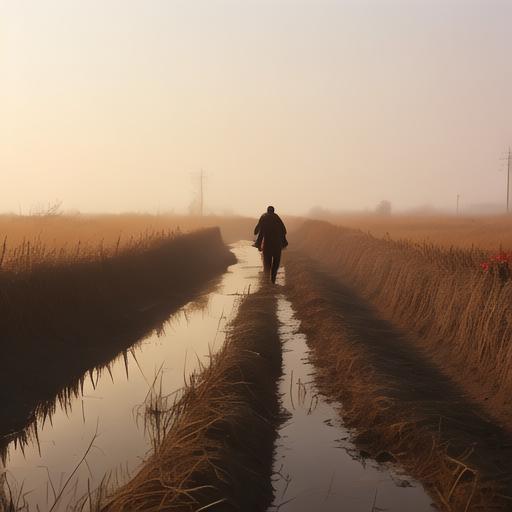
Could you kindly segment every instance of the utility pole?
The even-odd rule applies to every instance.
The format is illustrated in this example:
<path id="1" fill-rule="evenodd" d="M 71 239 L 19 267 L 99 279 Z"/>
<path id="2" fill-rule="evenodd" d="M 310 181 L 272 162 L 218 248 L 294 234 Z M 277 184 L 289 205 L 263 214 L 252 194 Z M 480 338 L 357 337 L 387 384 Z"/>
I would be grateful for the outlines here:
<path id="1" fill-rule="evenodd" d="M 510 145 L 509 147 L 507 159 L 507 213 L 509 213 L 510 209 L 509 210 L 510 189 L 510 183 L 511 161 L 512 157 Z"/>
<path id="2" fill-rule="evenodd" d="M 190 205 L 189 210 L 190 214 L 197 216 L 204 216 L 204 202 L 206 175 L 202 167 L 199 172 L 195 172 L 191 173 L 191 177 L 193 185 L 194 190 L 194 194 L 193 199 Z"/>

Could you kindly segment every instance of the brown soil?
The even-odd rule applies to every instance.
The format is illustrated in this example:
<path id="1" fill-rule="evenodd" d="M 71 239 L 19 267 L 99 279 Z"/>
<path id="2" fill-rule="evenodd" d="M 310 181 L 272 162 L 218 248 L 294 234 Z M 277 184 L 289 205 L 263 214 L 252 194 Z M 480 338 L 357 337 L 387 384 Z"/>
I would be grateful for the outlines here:
<path id="1" fill-rule="evenodd" d="M 169 425 L 162 442 L 132 481 L 117 491 L 102 510 L 110 512 L 142 510 L 146 511 L 171 510 L 191 512 L 200 510 L 262 512 L 271 504 L 273 493 L 271 482 L 274 442 L 276 437 L 276 423 L 279 417 L 278 381 L 282 364 L 274 288 L 264 283 L 263 288 L 243 301 L 223 347 L 212 359 L 211 364 L 193 377 L 181 397 L 167 413 L 165 423 Z"/>
<path id="2" fill-rule="evenodd" d="M 378 460 L 394 460 L 409 474 L 421 482 L 442 511 L 512 510 L 512 436 L 487 418 L 482 408 L 467 398 L 452 380 L 439 369 L 408 335 L 381 318 L 375 309 L 342 282 L 323 272 L 310 260 L 292 252 L 287 257 L 288 292 L 313 352 L 319 372 L 318 377 L 321 389 L 343 404 L 343 417 L 346 424 L 355 429 L 355 440 L 358 447 Z"/>

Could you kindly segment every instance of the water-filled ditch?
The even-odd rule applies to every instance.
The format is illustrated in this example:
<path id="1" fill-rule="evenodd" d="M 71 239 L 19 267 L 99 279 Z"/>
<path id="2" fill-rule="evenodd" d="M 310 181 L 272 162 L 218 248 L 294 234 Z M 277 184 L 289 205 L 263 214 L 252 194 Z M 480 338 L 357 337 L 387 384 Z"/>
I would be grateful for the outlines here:
<path id="1" fill-rule="evenodd" d="M 308 512 L 315 510 L 326 512 L 345 510 L 352 512 L 395 511 L 432 512 L 431 500 L 421 486 L 403 475 L 398 475 L 389 465 L 377 465 L 373 460 L 365 460 L 350 441 L 350 432 L 344 427 L 340 418 L 339 405 L 333 404 L 320 394 L 314 383 L 314 368 L 310 360 L 305 336 L 299 332 L 300 323 L 295 316 L 291 303 L 282 294 L 278 301 L 278 315 L 280 322 L 280 336 L 283 343 L 283 374 L 280 384 L 280 390 L 285 416 L 277 443 L 274 468 L 274 480 L 275 498 L 269 512 L 285 511 Z M 285 272 L 281 271 L 277 283 L 284 284 Z"/>
<path id="2" fill-rule="evenodd" d="M 156 376 L 161 375 L 163 392 L 169 393 L 182 387 L 186 376 L 208 361 L 209 351 L 218 349 L 223 344 L 225 324 L 231 318 L 240 293 L 258 288 L 258 275 L 261 267 L 258 252 L 248 244 L 242 242 L 231 247 L 239 262 L 228 269 L 217 288 L 197 303 L 191 303 L 170 318 L 162 330 L 144 339 L 129 351 L 127 361 L 121 356 L 110 365 L 110 371 L 95 372 L 84 383 L 83 396 L 72 401 L 66 409 L 58 407 L 51 419 L 38 426 L 38 437 L 22 449 L 11 444 L 5 469 L 7 481 L 3 487 L 10 486 L 12 494 L 24 496 L 19 503 L 25 501 L 31 510 L 48 510 L 53 504 L 56 496 L 65 485 L 64 493 L 55 510 L 66 510 L 67 506 L 98 486 L 106 473 L 111 476 L 110 481 L 122 483 L 135 470 L 150 448 L 150 441 L 144 430 L 142 418 L 138 415 Z M 66 482 L 95 438 L 84 462 L 80 465 L 70 481 Z"/>
<path id="3" fill-rule="evenodd" d="M 100 484 L 105 475 L 111 475 L 111 481 L 121 483 L 136 470 L 150 449 L 150 441 L 139 414 L 156 375 L 160 375 L 164 392 L 169 393 L 180 388 L 188 375 L 208 360 L 209 353 L 219 348 L 224 341 L 224 328 L 233 314 L 240 294 L 257 289 L 261 265 L 259 253 L 247 242 L 239 242 L 231 247 L 239 260 L 223 277 L 218 287 L 198 303 L 191 303 L 170 318 L 162 330 L 141 341 L 129 352 L 126 360 L 121 356 L 111 364 L 109 371 L 94 372 L 84 385 L 83 393 L 66 407 L 58 407 L 52 417 L 38 427 L 38 438 L 23 448 L 11 446 L 6 464 L 4 487 L 6 491 L 20 497 L 20 504 L 25 502 L 29 510 L 49 510 L 62 490 L 62 496 L 53 510 L 63 510 Z M 318 394 L 311 377 L 313 369 L 309 361 L 305 339 L 298 331 L 299 325 L 287 300 L 280 295 L 278 313 L 281 324 L 280 334 L 284 345 L 284 373 L 280 386 L 284 408 L 290 415 L 281 428 L 276 453 L 274 484 L 276 496 L 271 510 L 310 511 L 314 508 L 324 511 L 345 509 L 352 512 L 373 510 L 430 511 L 430 500 L 420 487 L 395 474 L 389 467 L 376 465 L 353 457 L 357 452 L 350 442 L 350 435 L 340 421 L 337 409 Z M 284 271 L 280 271 L 278 286 L 284 284 Z M 79 463 L 87 452 L 85 462 Z"/>

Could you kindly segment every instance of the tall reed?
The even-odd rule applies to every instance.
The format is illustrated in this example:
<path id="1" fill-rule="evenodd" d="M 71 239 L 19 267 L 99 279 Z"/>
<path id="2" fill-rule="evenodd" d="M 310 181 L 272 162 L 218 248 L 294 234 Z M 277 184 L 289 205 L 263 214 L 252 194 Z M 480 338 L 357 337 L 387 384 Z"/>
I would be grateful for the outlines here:
<path id="1" fill-rule="evenodd" d="M 431 243 L 447 248 L 454 247 L 468 248 L 477 247 L 487 250 L 495 251 L 501 246 L 507 249 L 512 249 L 512 218 L 508 215 L 469 215 L 413 214 L 399 214 L 387 216 L 372 214 L 338 214 L 327 212 L 319 212 L 314 218 L 338 225 L 364 231 L 378 238 L 389 237 L 395 240 L 403 239 Z"/>
<path id="2" fill-rule="evenodd" d="M 217 353 L 211 356 L 211 364 L 194 373 L 180 396 L 167 403 L 158 396 L 149 402 L 150 421 L 156 428 L 154 452 L 131 481 L 114 493 L 104 506 L 104 512 L 175 510 L 185 512 L 193 512 L 202 510 L 255 512 L 266 510 L 272 501 L 273 493 L 271 481 L 273 451 L 276 434 L 275 426 L 280 416 L 277 381 L 281 372 L 281 346 L 279 341 L 275 291 L 265 282 L 261 290 L 245 298 L 233 323 L 224 345 Z"/>
<path id="3" fill-rule="evenodd" d="M 378 239 L 368 234 L 318 221 L 308 221 L 295 234 L 292 244 L 320 262 L 336 276 L 350 284 L 379 307 L 382 313 L 398 325 L 416 334 L 417 338 L 452 376 L 477 398 L 491 405 L 496 416 L 512 425 L 512 416 L 505 405 L 512 393 L 512 282 L 503 283 L 497 275 L 481 272 L 480 263 L 487 255 L 479 249 L 444 249 L 433 245 L 387 239 Z"/>
<path id="4" fill-rule="evenodd" d="M 186 234 L 154 235 L 143 238 L 118 251 L 105 252 L 100 249 L 90 256 L 72 260 L 56 261 L 51 258 L 44 258 L 0 270 L 0 388 L 0 453 L 5 454 L 4 447 L 13 440 L 25 441 L 29 426 L 34 426 L 37 418 L 51 412 L 56 400 L 66 404 L 69 394 L 75 394 L 85 374 L 105 365 L 150 331 L 161 326 L 171 313 L 194 298 L 231 264 L 235 262 L 235 258 L 222 241 L 219 229 L 209 229 Z"/>

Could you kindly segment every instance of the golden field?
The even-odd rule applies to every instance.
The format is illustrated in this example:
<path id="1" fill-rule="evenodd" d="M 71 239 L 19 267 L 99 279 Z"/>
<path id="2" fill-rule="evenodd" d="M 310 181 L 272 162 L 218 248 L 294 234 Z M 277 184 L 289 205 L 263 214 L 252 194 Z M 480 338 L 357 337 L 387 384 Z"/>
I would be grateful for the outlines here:
<path id="1" fill-rule="evenodd" d="M 326 214 L 321 216 L 321 220 L 325 220 L 334 224 L 364 231 L 378 238 L 389 237 L 393 239 L 405 239 L 415 241 L 432 243 L 445 247 L 459 247 L 466 248 L 477 247 L 486 250 L 495 251 L 502 247 L 507 250 L 512 250 L 512 216 L 507 215 L 487 216 L 413 215 L 399 214 L 388 216 L 381 216 L 373 214 L 344 215 Z"/>
<path id="2" fill-rule="evenodd" d="M 129 248 L 145 246 L 152 241 L 168 237 L 174 234 L 191 232 L 203 228 L 220 227 L 224 241 L 229 243 L 242 238 L 250 238 L 255 223 L 254 219 L 239 217 L 160 215 L 130 214 L 110 215 L 74 215 L 30 216 L 0 215 L 0 268 L 16 271 L 24 271 L 40 264 L 60 264 L 64 262 L 90 261 L 92 259 L 109 257 Z"/>

